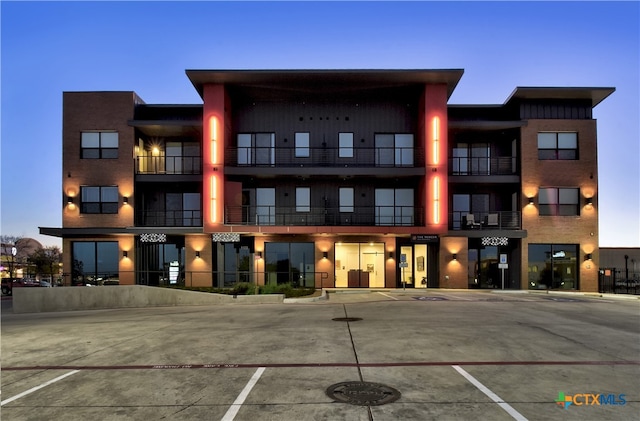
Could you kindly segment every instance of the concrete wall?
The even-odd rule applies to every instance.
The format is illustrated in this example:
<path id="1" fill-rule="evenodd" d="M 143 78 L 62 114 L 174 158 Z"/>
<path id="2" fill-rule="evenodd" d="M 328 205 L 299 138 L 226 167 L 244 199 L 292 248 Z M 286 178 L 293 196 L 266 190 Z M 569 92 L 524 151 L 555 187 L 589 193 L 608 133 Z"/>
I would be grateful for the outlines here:
<path id="1" fill-rule="evenodd" d="M 31 313 L 81 310 L 167 306 L 212 305 L 234 303 L 254 304 L 271 303 L 282 303 L 285 296 L 279 294 L 238 296 L 234 298 L 230 295 L 208 293 L 135 285 L 88 287 L 21 288 L 13 289 L 13 313 Z"/>

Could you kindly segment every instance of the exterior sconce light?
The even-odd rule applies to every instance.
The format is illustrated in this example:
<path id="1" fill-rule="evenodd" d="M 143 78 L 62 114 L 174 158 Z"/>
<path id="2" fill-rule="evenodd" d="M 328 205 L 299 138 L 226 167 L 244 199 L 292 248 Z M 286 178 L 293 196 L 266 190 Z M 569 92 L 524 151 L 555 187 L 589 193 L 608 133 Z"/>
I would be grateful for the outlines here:
<path id="1" fill-rule="evenodd" d="M 70 205 L 74 203 L 73 198 L 74 197 L 68 196 L 67 197 L 67 204 Z"/>
<path id="2" fill-rule="evenodd" d="M 585 261 L 591 261 L 592 259 L 592 255 L 591 253 L 587 253 L 585 256 Z"/>
<path id="3" fill-rule="evenodd" d="M 593 198 L 591 197 L 588 198 L 587 197 L 585 202 L 586 206 L 592 206 L 593 204 Z"/>
<path id="4" fill-rule="evenodd" d="M 123 202 L 124 204 L 128 204 L 129 200 L 128 196 L 124 196 L 123 198 Z"/>
<path id="5" fill-rule="evenodd" d="M 393 259 L 393 252 L 389 252 L 388 257 L 389 259 Z"/>
<path id="6" fill-rule="evenodd" d="M 325 251 L 323 253 L 323 259 L 327 259 L 328 257 L 328 253 L 329 252 Z"/>
<path id="7" fill-rule="evenodd" d="M 529 197 L 528 200 L 528 204 L 530 205 L 534 205 L 534 197 Z"/>
<path id="8" fill-rule="evenodd" d="M 452 261 L 457 261 L 457 255 L 458 254 L 454 253 L 452 255 Z"/>
<path id="9" fill-rule="evenodd" d="M 200 255 L 200 251 L 196 251 L 195 254 L 196 258 L 200 258 L 201 257 Z"/>
<path id="10" fill-rule="evenodd" d="M 128 258 L 128 251 L 124 250 L 123 253 L 123 258 Z"/>
<path id="11" fill-rule="evenodd" d="M 258 259 L 262 259 L 262 253 L 261 251 L 257 251 L 256 254 L 256 258 Z"/>

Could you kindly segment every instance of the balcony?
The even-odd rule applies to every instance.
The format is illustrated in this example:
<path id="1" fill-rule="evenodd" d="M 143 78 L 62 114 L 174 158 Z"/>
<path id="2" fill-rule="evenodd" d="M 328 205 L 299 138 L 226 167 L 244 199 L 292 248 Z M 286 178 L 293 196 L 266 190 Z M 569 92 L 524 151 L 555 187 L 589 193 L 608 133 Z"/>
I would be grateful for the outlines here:
<path id="1" fill-rule="evenodd" d="M 137 156 L 136 161 L 135 170 L 137 174 L 147 174 L 156 175 L 160 174 L 173 175 L 197 175 L 202 174 L 202 158 L 199 156 Z"/>
<path id="2" fill-rule="evenodd" d="M 415 207 L 403 206 L 390 207 L 386 206 L 355 207 L 352 212 L 343 212 L 338 208 L 311 207 L 307 212 L 296 211 L 296 207 L 253 206 L 226 206 L 225 211 L 225 225 L 261 225 L 284 226 L 424 226 L 424 209 Z"/>
<path id="3" fill-rule="evenodd" d="M 502 175 L 517 175 L 517 157 L 507 156 L 505 157 L 459 157 L 449 158 L 449 175 L 456 176 L 479 176 Z"/>
<path id="4" fill-rule="evenodd" d="M 522 225 L 521 220 L 521 211 L 506 211 L 484 212 L 465 212 L 454 212 L 449 215 L 449 226 L 454 230 L 520 230 Z"/>
<path id="5" fill-rule="evenodd" d="M 198 210 L 158 211 L 137 211 L 135 213 L 135 225 L 139 227 L 202 227 L 202 212 Z"/>
<path id="6" fill-rule="evenodd" d="M 306 147 L 302 148 L 290 147 L 243 147 L 239 148 L 227 148 L 225 152 L 225 165 L 229 167 L 360 167 L 393 168 L 405 168 L 424 167 L 424 148 L 411 148 L 391 147 L 387 148 L 375 147 L 334 148 L 326 147 Z"/>

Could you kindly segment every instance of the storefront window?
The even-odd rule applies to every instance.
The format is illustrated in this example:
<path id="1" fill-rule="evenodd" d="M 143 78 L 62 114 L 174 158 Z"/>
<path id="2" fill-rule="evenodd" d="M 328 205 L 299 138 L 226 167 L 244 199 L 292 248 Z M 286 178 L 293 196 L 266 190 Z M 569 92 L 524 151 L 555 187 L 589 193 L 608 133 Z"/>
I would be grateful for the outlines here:
<path id="1" fill-rule="evenodd" d="M 528 279 L 529 289 L 578 289 L 578 264 L 577 260 L 578 252 L 578 245 L 572 244 L 529 244 L 528 261 L 529 261 L 528 272 Z"/>
<path id="2" fill-rule="evenodd" d="M 113 242 L 74 242 L 72 246 L 72 260 L 73 264 L 72 271 L 72 281 L 73 285 L 84 285 L 89 284 L 94 285 L 119 284 L 118 249 L 118 242 Z"/>
<path id="3" fill-rule="evenodd" d="M 384 243 L 337 243 L 335 246 L 335 287 L 363 288 L 380 288 L 385 286 L 385 268 Z"/>
<path id="4" fill-rule="evenodd" d="M 266 284 L 284 284 L 289 283 L 295 287 L 315 287 L 315 248 L 314 243 L 265 243 L 265 262 Z"/>

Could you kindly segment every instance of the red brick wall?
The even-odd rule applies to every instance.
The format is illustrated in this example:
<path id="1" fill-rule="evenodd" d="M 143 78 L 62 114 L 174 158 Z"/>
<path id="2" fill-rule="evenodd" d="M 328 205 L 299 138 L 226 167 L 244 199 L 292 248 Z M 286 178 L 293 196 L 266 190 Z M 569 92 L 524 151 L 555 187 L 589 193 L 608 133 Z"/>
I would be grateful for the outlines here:
<path id="1" fill-rule="evenodd" d="M 597 291 L 598 233 L 598 218 L 596 120 L 529 120 L 527 125 L 522 130 L 522 178 L 523 194 L 521 199 L 523 208 L 523 227 L 528 233 L 522 244 L 523 262 L 528 261 L 528 245 L 533 243 L 546 244 L 579 244 L 579 254 L 578 259 L 580 291 Z M 580 216 L 540 216 L 538 212 L 538 191 L 539 187 L 576 187 L 580 189 Z M 579 160 L 538 160 L 537 134 L 544 131 L 577 131 Z M 521 274 L 522 288 L 527 289 L 527 265 L 523 265 Z M 588 253 L 593 253 L 593 261 L 586 263 L 583 256 Z M 585 206 L 586 197 L 593 197 L 593 206 Z M 535 205 L 528 205 L 528 197 L 534 197 Z"/>
<path id="2" fill-rule="evenodd" d="M 63 227 L 121 227 L 133 225 L 134 140 L 134 129 L 126 123 L 134 117 L 134 106 L 137 96 L 132 92 L 64 92 L 63 97 L 63 164 L 62 185 Z M 94 186 L 102 186 L 117 185 L 120 197 L 118 214 L 81 214 L 79 193 L 81 185 Z M 117 131 L 119 136 L 118 159 L 81 159 L 81 131 L 100 130 Z M 67 205 L 65 196 L 74 196 L 74 205 Z M 122 196 L 129 196 L 129 205 L 122 204 Z"/>

